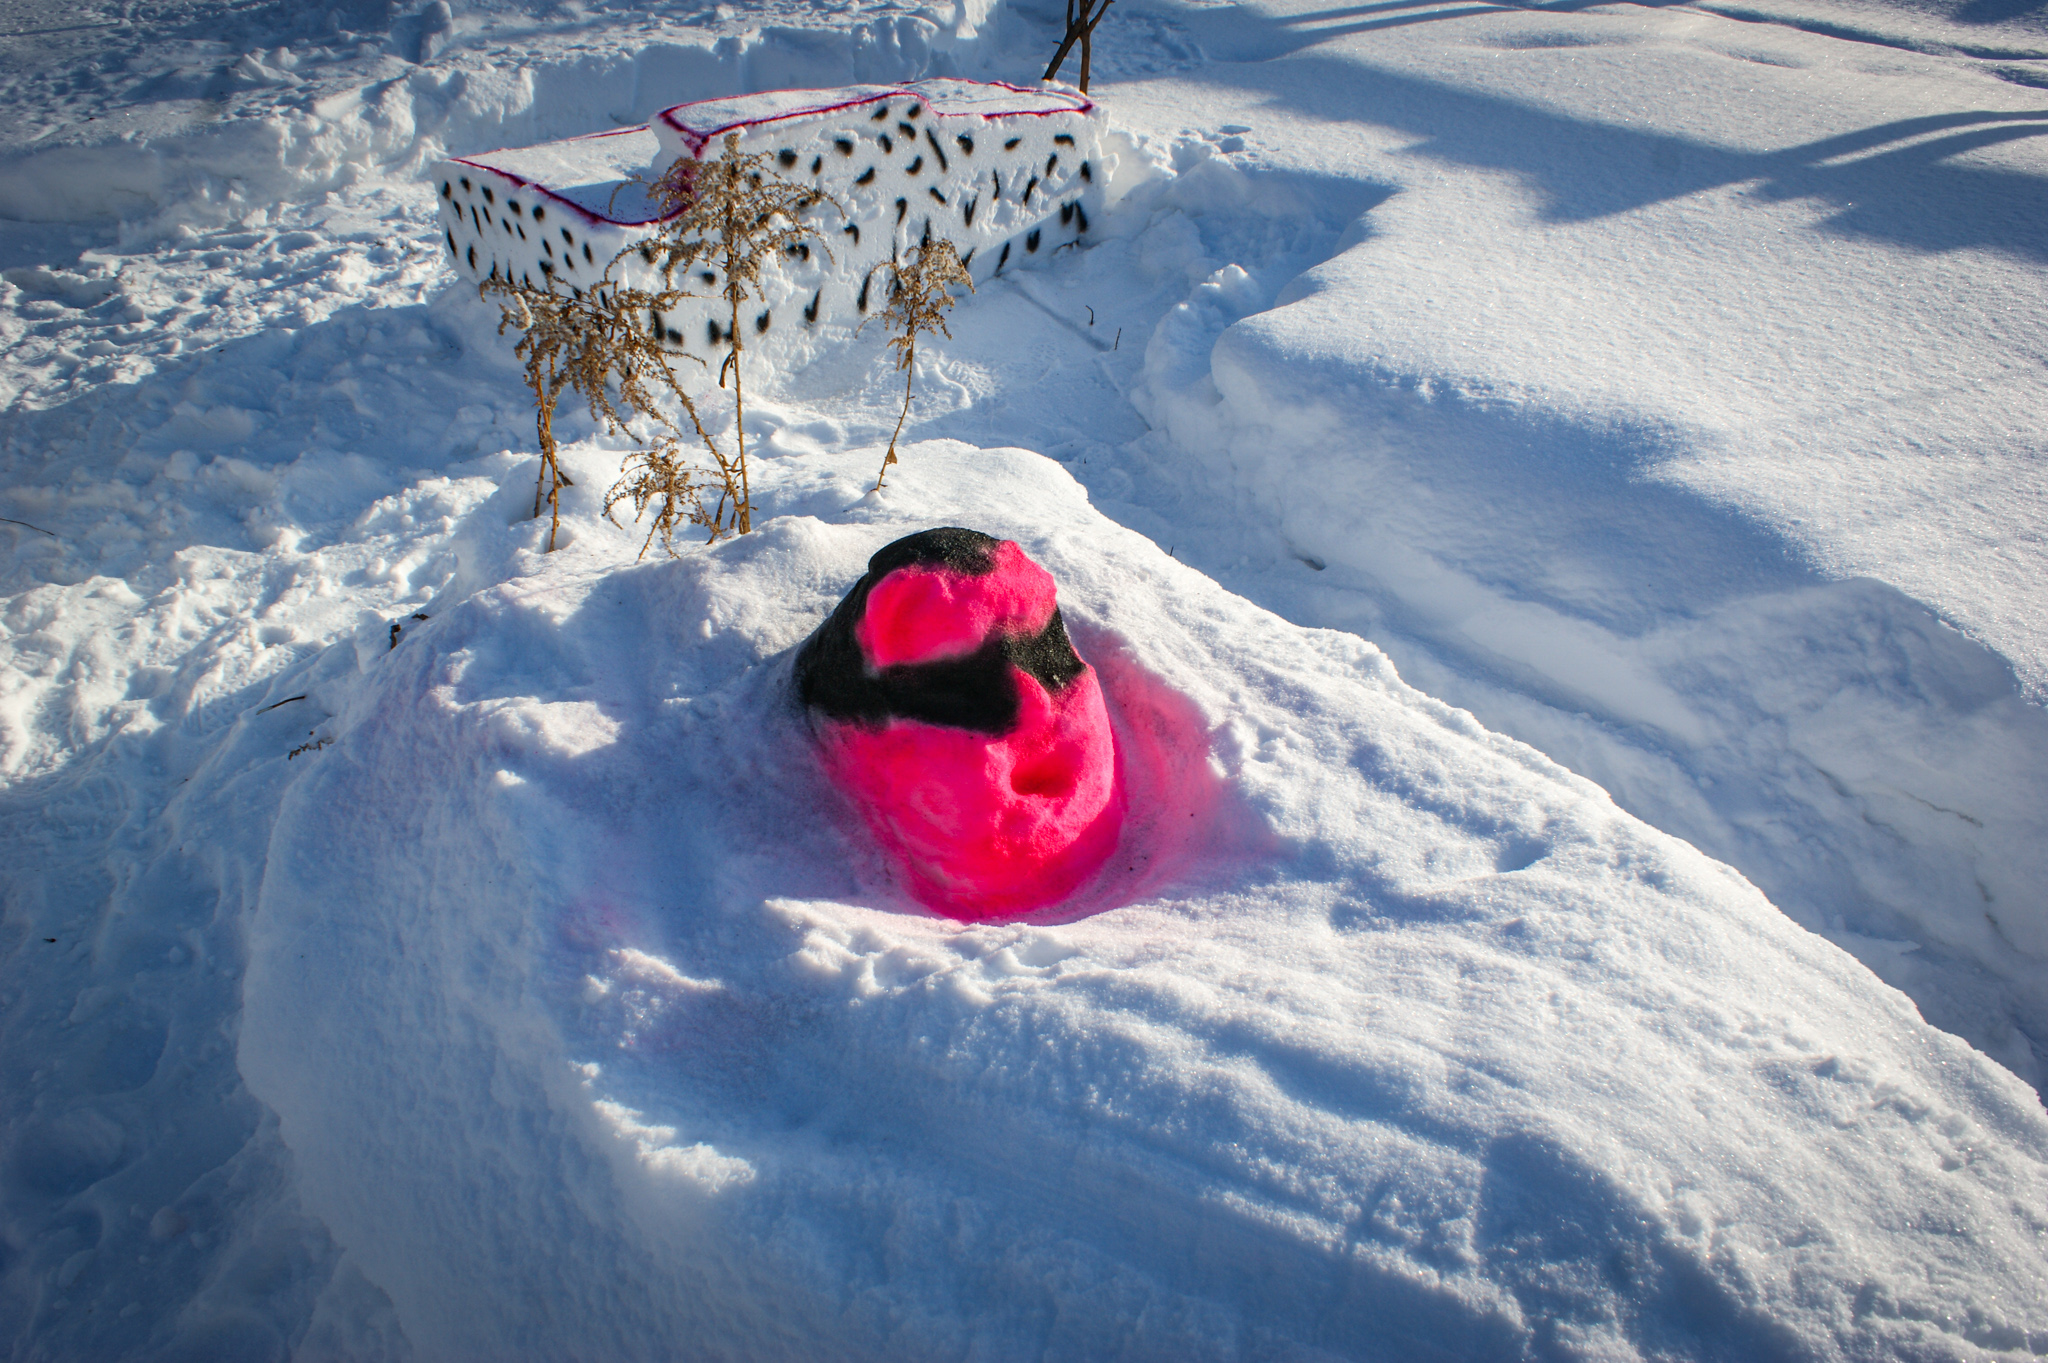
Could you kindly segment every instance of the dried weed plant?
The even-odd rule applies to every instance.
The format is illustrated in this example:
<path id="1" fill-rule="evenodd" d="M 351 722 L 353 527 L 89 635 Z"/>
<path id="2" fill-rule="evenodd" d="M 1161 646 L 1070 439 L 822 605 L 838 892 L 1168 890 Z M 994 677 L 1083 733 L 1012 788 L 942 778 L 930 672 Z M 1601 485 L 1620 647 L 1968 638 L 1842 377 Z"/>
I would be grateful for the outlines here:
<path id="1" fill-rule="evenodd" d="M 547 546 L 552 552 L 558 535 L 560 488 L 574 485 L 561 466 L 553 424 L 562 391 L 572 388 L 587 400 L 592 416 L 607 432 L 637 440 L 603 505 L 609 519 L 620 502 L 632 502 L 635 521 L 654 511 L 642 557 L 657 538 L 672 555 L 674 533 L 689 524 L 709 529 L 710 539 L 751 530 L 751 505 L 744 436 L 741 311 L 749 299 L 764 297 L 761 274 L 770 261 L 818 248 L 830 258 L 821 233 L 800 217 L 807 210 L 836 199 L 775 173 L 769 155 L 741 153 L 736 134 L 726 137 L 722 156 L 710 163 L 681 157 L 649 190 L 665 212 L 658 232 L 614 255 L 597 286 L 565 289 L 550 274 L 543 289 L 494 276 L 480 287 L 501 306 L 500 334 L 512 326 L 522 334 L 514 352 L 525 362 L 527 386 L 534 392 L 542 463 L 533 512 L 553 511 Z M 673 342 L 662 318 L 682 300 L 697 296 L 678 280 L 706 266 L 722 274 L 730 349 L 718 374 L 721 388 L 730 374 L 734 403 L 736 452 L 729 456 L 709 434 L 677 371 L 677 361 L 703 362 Z M 659 269 L 660 287 L 628 287 L 617 274 L 632 255 Z M 695 465 L 684 423 L 711 460 L 709 471 Z M 634 436 L 635 422 L 652 424 L 649 438 Z"/>
<path id="2" fill-rule="evenodd" d="M 718 372 L 721 389 L 731 376 L 736 453 L 730 460 L 705 436 L 720 482 L 721 498 L 710 522 L 714 539 L 727 530 L 749 533 L 752 508 L 745 449 L 742 358 L 745 342 L 740 310 L 751 297 L 766 301 L 760 274 L 770 262 L 815 249 L 832 258 L 821 233 L 802 214 L 827 202 L 844 213 L 844 207 L 824 191 L 789 180 L 776 171 L 769 153 L 741 153 L 738 133 L 727 134 L 720 157 L 710 161 L 680 158 L 655 182 L 653 195 L 666 209 L 666 218 L 654 241 L 664 281 L 673 287 L 676 274 L 708 266 L 723 277 L 718 290 L 728 303 L 727 339 L 730 348 Z M 764 312 L 755 325 L 765 332 L 769 316 Z"/>
<path id="3" fill-rule="evenodd" d="M 887 344 L 897 349 L 897 368 L 905 373 L 905 395 L 897 426 L 892 436 L 874 490 L 881 491 L 888 467 L 899 462 L 896 449 L 911 401 L 916 345 L 919 334 L 935 330 L 951 339 L 943 315 L 957 300 L 950 287 L 958 283 L 973 292 L 975 287 L 952 241 L 944 239 L 928 240 L 892 265 L 890 298 L 879 318 L 892 334 Z"/>
<path id="4" fill-rule="evenodd" d="M 526 385 L 534 392 L 541 467 L 536 486 L 534 517 L 546 505 L 552 512 L 546 550 L 554 550 L 559 532 L 561 487 L 574 485 L 561 466 L 553 425 L 562 392 L 572 389 L 586 400 L 592 417 L 610 434 L 631 436 L 635 419 L 652 420 L 660 433 L 627 457 L 627 473 L 606 497 L 605 511 L 630 495 L 638 511 L 653 503 L 658 510 L 654 530 L 667 546 L 675 528 L 682 523 L 711 523 L 701 507 L 700 486 L 676 456 L 683 431 L 663 407 L 662 393 L 672 397 L 706 446 L 715 449 L 676 373 L 675 360 L 698 360 L 666 345 L 658 324 L 642 330 L 641 317 L 658 317 L 688 294 L 679 288 L 647 289 L 618 285 L 609 267 L 602 282 L 588 290 L 562 287 L 551 277 L 541 289 L 493 276 L 479 287 L 482 296 L 495 298 L 501 308 L 500 335 L 510 326 L 522 333 L 514 353 L 525 362 Z"/>

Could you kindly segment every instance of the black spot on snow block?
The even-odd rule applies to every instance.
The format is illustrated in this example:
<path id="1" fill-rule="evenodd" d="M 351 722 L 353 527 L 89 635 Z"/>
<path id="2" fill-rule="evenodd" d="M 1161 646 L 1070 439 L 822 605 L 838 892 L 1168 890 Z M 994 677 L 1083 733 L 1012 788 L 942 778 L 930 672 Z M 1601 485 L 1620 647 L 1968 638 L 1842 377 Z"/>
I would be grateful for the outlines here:
<path id="1" fill-rule="evenodd" d="M 467 250 L 467 263 L 473 271 L 477 266 L 476 254 L 474 245 L 470 245 Z M 492 272 L 495 277 L 495 265 Z"/>
<path id="2" fill-rule="evenodd" d="M 494 197 L 492 189 L 487 185 L 482 188 L 483 196 L 487 204 L 494 204 Z"/>
<path id="3" fill-rule="evenodd" d="M 544 206 L 536 204 L 533 210 L 533 217 L 538 222 L 543 221 L 545 217 Z"/>
<path id="4" fill-rule="evenodd" d="M 907 167 L 906 174 L 915 175 L 921 170 L 924 159 L 920 153 Z"/>
<path id="5" fill-rule="evenodd" d="M 955 139 L 962 153 L 971 156 L 974 150 L 974 142 L 971 136 L 966 134 L 958 134 Z"/>
<path id="6" fill-rule="evenodd" d="M 878 107 L 872 116 L 872 121 L 886 121 L 890 115 L 890 107 L 885 104 Z"/>
<path id="7" fill-rule="evenodd" d="M 1027 252 L 1035 252 L 1039 246 L 1041 238 L 1041 229 L 1034 229 L 1026 238 Z"/>
<path id="8" fill-rule="evenodd" d="M 717 280 L 716 273 L 709 271 L 701 271 L 700 278 L 707 284 L 716 284 Z"/>
<path id="9" fill-rule="evenodd" d="M 931 239 L 931 220 L 927 218 L 924 224 L 920 241 L 920 250 L 929 246 Z"/>
<path id="10" fill-rule="evenodd" d="M 581 249 L 586 262 L 594 263 L 594 258 L 592 254 L 590 246 L 586 240 Z"/>
<path id="11" fill-rule="evenodd" d="M 566 244 L 574 246 L 574 239 L 569 229 L 565 228 L 561 230 L 561 235 Z"/>
<path id="12" fill-rule="evenodd" d="M 707 321 L 707 332 L 710 343 L 716 345 L 724 339 L 724 334 L 719 324 L 716 320 Z"/>
<path id="13" fill-rule="evenodd" d="M 802 311 L 807 327 L 814 326 L 816 322 L 822 297 L 822 287 L 814 295 L 812 302 Z"/>
<path id="14" fill-rule="evenodd" d="M 523 216 L 523 210 L 521 204 L 516 200 L 508 199 L 508 206 L 515 216 Z"/>
<path id="15" fill-rule="evenodd" d="M 886 133 L 878 134 L 877 139 L 886 154 L 893 154 L 893 141 Z"/>
<path id="16" fill-rule="evenodd" d="M 509 230 L 516 230 L 517 234 L 522 241 L 528 240 L 521 224 L 506 224 Z"/>
<path id="17" fill-rule="evenodd" d="M 1057 152 L 1048 157 L 1044 173 L 1049 178 L 1053 173 L 1057 163 L 1058 157 Z"/>
<path id="18" fill-rule="evenodd" d="M 1062 145 L 1070 147 L 1074 145 L 1074 140 L 1071 135 L 1063 134 L 1055 134 L 1053 141 L 1058 145 Z"/>
<path id="19" fill-rule="evenodd" d="M 654 260 L 654 248 L 649 244 L 644 243 L 637 249 L 644 263 L 651 265 Z"/>
<path id="20" fill-rule="evenodd" d="M 970 265 L 975 254 L 977 248 L 970 248 L 966 254 L 962 257 L 961 262 L 963 269 Z"/>
<path id="21" fill-rule="evenodd" d="M 763 334 L 770 329 L 772 318 L 772 310 L 765 310 L 756 318 L 756 326 L 757 334 Z"/>
<path id="22" fill-rule="evenodd" d="M 845 232 L 852 237 L 853 243 L 857 246 L 860 240 L 860 229 L 857 223 L 848 223 L 844 229 Z"/>
<path id="23" fill-rule="evenodd" d="M 682 334 L 679 330 L 672 328 L 666 329 L 666 339 L 672 344 L 681 346 L 683 342 L 683 338 Z"/>
<path id="24" fill-rule="evenodd" d="M 935 187 L 928 187 L 928 193 L 932 199 L 942 205 L 947 203 L 945 196 Z"/>
<path id="25" fill-rule="evenodd" d="M 1089 225 L 1084 207 L 1077 201 L 1074 206 L 1077 223 L 1077 233 L 1084 233 L 1088 231 Z"/>
<path id="26" fill-rule="evenodd" d="M 864 313 L 868 310 L 870 289 L 873 277 L 872 269 L 863 282 L 857 298 L 857 305 L 860 312 Z"/>
<path id="27" fill-rule="evenodd" d="M 1028 203 L 1039 182 L 1039 177 L 1034 174 L 1028 182 L 1020 198 L 1020 202 Z"/>
<path id="28" fill-rule="evenodd" d="M 907 117 L 914 119 L 918 117 L 922 111 L 921 106 L 914 104 L 907 109 Z"/>
<path id="29" fill-rule="evenodd" d="M 909 123 L 899 122 L 898 127 L 899 132 L 907 139 L 914 141 L 917 135 L 917 129 Z"/>
<path id="30" fill-rule="evenodd" d="M 786 170 L 792 167 L 797 163 L 797 153 L 792 149 L 785 148 L 778 151 L 777 158 L 779 165 Z"/>
<path id="31" fill-rule="evenodd" d="M 1002 198 L 1002 188 L 999 173 L 991 171 L 991 176 L 994 197 L 999 200 Z"/>
<path id="32" fill-rule="evenodd" d="M 897 212 L 896 217 L 897 224 L 901 225 L 907 212 L 907 199 L 903 198 L 898 198 L 895 202 Z"/>
<path id="33" fill-rule="evenodd" d="M 452 185 L 448 182 L 444 182 L 442 188 L 442 198 L 447 199 L 452 199 Z"/>
<path id="34" fill-rule="evenodd" d="M 1088 161 L 1083 161 L 1079 168 L 1079 174 L 1083 180 L 1092 183 L 1092 164 Z"/>
<path id="35" fill-rule="evenodd" d="M 998 264 L 996 268 L 999 272 L 1007 262 L 1011 249 L 1012 243 L 1006 241 L 999 256 Z"/>
<path id="36" fill-rule="evenodd" d="M 540 263 L 540 268 L 544 275 L 552 277 L 554 266 L 552 261 L 545 260 Z"/>
<path id="37" fill-rule="evenodd" d="M 1032 637 L 997 635 L 969 656 L 870 670 L 856 633 L 873 589 L 892 572 L 907 568 L 935 568 L 974 578 L 994 571 L 998 539 L 956 526 L 919 532 L 884 547 L 870 559 L 867 570 L 823 624 L 800 646 L 793 671 L 798 696 L 806 706 L 838 721 L 879 724 L 897 717 L 990 734 L 1007 733 L 1016 723 L 1021 705 L 1012 668 L 1028 674 L 1056 693 L 1085 672 L 1056 609 L 1044 630 Z"/>
<path id="38" fill-rule="evenodd" d="M 1014 150 L 1021 142 L 1021 137 L 1012 137 L 1005 142 L 1004 146 L 1005 150 Z"/>
<path id="39" fill-rule="evenodd" d="M 1074 207 L 1073 203 L 1068 203 L 1061 206 L 1060 217 L 1061 223 L 1064 225 L 1071 223 L 1073 215 Z"/>
<path id="40" fill-rule="evenodd" d="M 856 149 L 853 141 L 847 138 L 836 138 L 834 142 L 834 146 L 842 156 L 851 157 Z"/>
<path id="41" fill-rule="evenodd" d="M 944 151 L 932 128 L 926 127 L 925 134 L 927 139 L 940 163 L 942 172 L 949 172 L 950 166 Z"/>
<path id="42" fill-rule="evenodd" d="M 971 228 L 978 203 L 978 195 L 964 203 L 964 224 Z"/>
<path id="43" fill-rule="evenodd" d="M 450 250 L 452 255 L 460 259 L 460 253 L 452 235 L 452 230 L 443 229 Z"/>
<path id="44" fill-rule="evenodd" d="M 863 174 L 856 178 L 855 183 L 858 185 L 865 185 L 873 181 L 876 174 L 876 169 L 870 166 Z"/>
<path id="45" fill-rule="evenodd" d="M 821 173 L 822 169 L 822 155 L 816 155 L 813 160 L 810 168 L 812 175 L 817 175 Z"/>
<path id="46" fill-rule="evenodd" d="M 466 194 L 472 192 L 472 187 L 470 182 L 466 177 L 462 177 L 459 181 Z"/>
<path id="47" fill-rule="evenodd" d="M 543 248 L 544 254 L 552 260 L 552 251 L 551 244 L 543 240 Z"/>

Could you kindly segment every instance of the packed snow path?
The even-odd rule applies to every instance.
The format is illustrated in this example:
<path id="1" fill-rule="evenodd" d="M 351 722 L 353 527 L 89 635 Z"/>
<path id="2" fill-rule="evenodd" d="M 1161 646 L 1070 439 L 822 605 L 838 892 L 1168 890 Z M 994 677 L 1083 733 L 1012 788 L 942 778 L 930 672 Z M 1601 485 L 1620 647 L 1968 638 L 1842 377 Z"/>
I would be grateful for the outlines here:
<path id="1" fill-rule="evenodd" d="M 915 431 L 1055 454 L 1113 518 L 1279 615 L 1370 637 L 1410 681 L 1601 783 L 1626 809 L 1735 866 L 1784 912 L 1904 988 L 1923 1012 L 2038 1084 L 2048 735 L 2041 720 L 2041 429 L 2045 18 L 2007 5 L 1778 3 L 1541 11 L 1424 4 L 1360 14 L 1120 0 L 1096 50 L 1096 83 L 1127 167 L 1095 248 L 979 295 L 919 365 Z M 487 309 L 449 284 L 421 168 L 440 156 L 639 123 L 681 95 L 943 75 L 1030 78 L 1053 43 L 1047 15 L 977 7 L 586 10 L 134 7 L 13 3 L 0 21 L 0 215 L 0 438 L 7 594 L 0 704 L 8 964 L 0 981 L 0 1329 L 23 1357 L 408 1357 L 410 1321 L 315 1212 L 343 1158 L 302 1168 L 237 1070 L 245 949 L 280 800 L 345 748 L 312 697 L 354 695 L 477 594 L 514 580 L 588 599 L 637 546 L 578 499 L 568 531 L 585 566 L 530 559 L 531 423 Z M 1864 1245 L 1808 1238 L 1821 1283 L 1862 1264 L 1875 1282 L 1976 1282 L 1979 1297 L 1872 1291 L 1845 1311 L 1772 1306 L 1790 1356 L 2039 1350 L 2021 1230 L 2041 1199 L 1997 1215 L 1969 1199 L 2027 1180 L 2029 1128 L 1984 1062 L 1901 1025 L 1875 982 L 1781 926 L 1744 937 L 1781 967 L 1734 960 L 1737 981 L 1815 1000 L 1794 1036 L 1845 1056 L 1844 1079 L 1788 1065 L 1805 1114 L 1766 1093 L 1752 1147 L 1802 1149 L 1825 1178 L 1887 1148 L 1935 1169 L 1840 1205 L 1888 1220 Z M 1569 1164 L 1589 1180 L 1550 1206 L 1651 1209 L 1648 1225 L 1583 1216 L 1666 1272 L 1628 1290 L 1573 1277 L 1570 1245 L 1520 1243 L 1544 1289 L 1476 1250 L 1446 1310 L 1502 1323 L 1554 1288 L 1571 1331 L 1482 1337 L 1562 1354 L 1715 1348 L 1652 1335 L 1704 1232 L 1739 1248 L 1819 1202 L 1682 1204 L 1586 1153 L 1569 1111 L 1532 1108 L 1522 1188 Z M 1297 1082 L 1259 1004 L 1223 991 L 1234 1065 L 1289 1094 L 1268 1108 L 1235 1076 L 1172 1132 L 1204 1174 L 1131 1176 L 1139 1224 L 1172 1224 L 1190 1196 L 1268 1198 L 1211 1118 L 1267 1138 L 1322 1110 L 1294 1169 L 1345 1169 L 1344 1130 L 1419 1110 L 1378 1096 L 1329 1116 L 1339 1078 Z M 689 1117 L 690 1084 L 727 1082 L 627 1048 L 550 1099 L 638 1161 L 738 1188 L 745 1150 Z M 764 385 L 749 444 L 777 458 L 845 451 L 886 436 L 900 391 L 879 355 L 856 348 Z M 575 1045 L 659 1029 L 697 985 L 744 986 L 749 946 L 716 971 L 639 938 L 595 973 Z M 1164 1112 L 1204 1023 L 1132 995 L 1070 1072 L 1098 1085 L 1148 1065 Z M 1159 1282 L 1239 1322 L 1352 1319 L 1219 1281 L 1203 1264 L 1124 1256 L 1085 1215 L 1056 1226 L 1122 1283 Z M 876 930 L 901 956 L 852 940 L 902 1027 L 951 1036 L 898 965 L 939 960 L 935 990 L 1001 948 L 886 917 Z M 1273 1246 L 1277 1294 L 1340 1262 L 1311 1227 L 1342 1195 L 1313 1189 Z M 1858 1053 L 1897 1061 L 1847 1152 L 1825 1095 L 1859 1089 Z M 1081 1028 L 1054 963 L 1006 942 L 1043 1002 L 1002 1006 Z M 800 1127 L 832 1102 L 785 1067 L 745 1079 Z M 892 1252 L 849 1212 L 836 1287 L 879 1280 Z M 1632 937 L 1603 999 L 1686 950 Z M 1001 1182 L 956 1206 L 955 1245 L 1016 1201 Z M 1708 1030 L 1671 1062 L 1734 1102 Z M 1327 858 L 1301 884 L 1341 885 L 1353 864 L 1334 839 L 1288 855 Z M 1075 1277 L 1048 1290 L 1082 1322 L 1114 1311 Z M 1964 1236 L 1920 1253 L 1956 1187 Z M 527 1018 L 541 1039 L 574 1002 L 542 990 Z M 366 1248 L 433 1242 L 425 1210 Z M 1246 936 L 1282 1001 L 1295 966 Z M 617 455 L 585 443 L 575 467 L 601 488 Z M 979 1328 L 942 1301 L 922 1338 Z M 1130 909 L 1049 930 L 1114 936 Z M 1053 1339 L 989 1312 L 984 1338 Z M 1363 1270 L 1402 1282 L 1418 1241 Z M 1433 1034 L 1417 1044 L 1447 1063 L 1485 1057 Z M 1048 1142 L 1083 1108 L 1030 1109 Z M 1509 1118 L 1467 1094 L 1467 1135 Z M 744 1187 L 791 1196 L 765 1155 Z M 1250 686 L 1232 713 L 1298 707 Z M 1738 1310 L 1730 1350 L 1769 1355 Z M 1370 1068 L 1377 1040 L 1326 1040 Z M 873 1298 L 920 1311 L 908 1280 Z M 1554 861 L 1490 877 L 1525 888 Z M 1394 1244 L 1370 1219 L 1347 1244 Z M 1403 1207 L 1452 1238 L 1457 1218 Z"/>

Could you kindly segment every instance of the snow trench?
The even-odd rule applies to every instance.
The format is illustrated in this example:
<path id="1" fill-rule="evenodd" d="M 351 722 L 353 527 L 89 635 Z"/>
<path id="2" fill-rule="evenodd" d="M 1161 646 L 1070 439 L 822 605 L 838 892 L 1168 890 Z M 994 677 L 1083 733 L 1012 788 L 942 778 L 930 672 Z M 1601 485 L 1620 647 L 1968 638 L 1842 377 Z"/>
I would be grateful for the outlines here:
<path id="1" fill-rule="evenodd" d="M 1377 281 L 1344 259 L 1368 255 L 1374 220 L 1324 192 L 1196 157 L 1183 172 L 1132 197 L 1136 253 L 1156 275 L 1213 266 L 1208 242 L 1255 237 L 1268 214 L 1322 215 L 1335 250 L 1301 270 L 1223 263 L 1163 311 L 1127 391 L 1152 428 L 1161 466 L 1193 461 L 1203 477 L 1241 490 L 1246 521 L 1270 527 L 1278 555 L 1311 565 L 1318 579 L 1245 589 L 1296 620 L 1359 631 L 1387 648 L 1406 677 L 1601 784 L 1628 810 L 1738 868 L 1798 922 L 1844 946 L 1923 1009 L 2039 1086 L 2048 1072 L 2048 716 L 2001 655 L 1887 581 L 1825 574 L 1771 527 L 1706 497 L 1663 468 L 1668 454 L 1722 439 L 1625 408 L 1587 411 L 1569 401 L 1360 355 L 1354 321 Z M 1179 220 L 1201 224 L 1202 247 L 1176 234 Z"/>

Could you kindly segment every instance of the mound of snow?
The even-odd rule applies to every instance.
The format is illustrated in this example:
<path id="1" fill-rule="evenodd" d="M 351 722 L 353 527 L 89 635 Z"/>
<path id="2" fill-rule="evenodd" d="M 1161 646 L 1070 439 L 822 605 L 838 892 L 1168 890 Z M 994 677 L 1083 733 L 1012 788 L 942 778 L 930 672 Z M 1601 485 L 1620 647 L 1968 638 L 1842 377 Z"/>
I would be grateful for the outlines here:
<path id="1" fill-rule="evenodd" d="M 2048 1121 L 2027 1086 L 1942 1032 L 1837 947 L 1795 926 L 1735 873 L 1619 811 L 1599 789 L 1400 682 L 1382 654 L 1353 636 L 1287 625 L 1102 518 L 1058 466 L 1025 451 L 915 445 L 887 494 L 864 497 L 874 451 L 771 460 L 758 477 L 763 530 L 680 560 L 620 569 L 578 545 L 360 652 L 361 674 L 316 694 L 334 738 L 283 798 L 252 925 L 239 1063 L 294 1151 L 303 1195 L 396 1310 L 422 1358 L 730 1356 L 1971 1357 L 2048 1338 Z M 1110 881 L 1054 916 L 966 929 L 916 910 L 823 777 L 788 680 L 792 654 L 884 542 L 946 522 L 1013 538 L 1056 576 L 1073 637 L 1097 669 L 1131 770 L 1132 814 Z"/>

